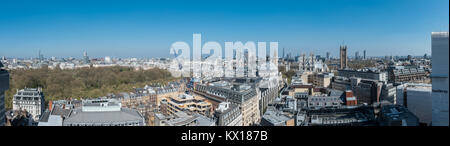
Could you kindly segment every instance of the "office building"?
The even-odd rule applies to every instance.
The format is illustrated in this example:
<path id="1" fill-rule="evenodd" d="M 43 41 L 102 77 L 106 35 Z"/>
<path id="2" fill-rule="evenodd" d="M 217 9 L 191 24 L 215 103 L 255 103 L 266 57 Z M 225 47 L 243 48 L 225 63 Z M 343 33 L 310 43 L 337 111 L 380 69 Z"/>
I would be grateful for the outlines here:
<path id="1" fill-rule="evenodd" d="M 406 107 L 409 111 L 413 113 L 419 118 L 419 122 L 428 125 L 430 125 L 432 121 L 432 88 L 431 84 L 406 83 L 408 84 L 404 84 L 397 86 L 397 104 Z"/>
<path id="2" fill-rule="evenodd" d="M 113 99 L 94 99 L 90 100 L 84 100 L 81 107 L 73 109 L 68 118 L 63 121 L 63 126 L 145 126 L 145 120 L 143 116 L 139 112 L 135 110 L 121 107 L 121 103 L 117 100 Z"/>
<path id="3" fill-rule="evenodd" d="M 363 53 L 363 59 L 366 60 L 366 50 L 364 50 Z"/>
<path id="4" fill-rule="evenodd" d="M 449 88 L 449 79 L 448 81 L 449 73 L 449 63 L 448 65 L 449 59 L 449 32 L 432 32 L 432 69 L 433 71 L 431 75 L 432 83 L 432 93 L 433 97 L 432 102 L 432 126 L 449 126 L 449 92 L 448 94 Z"/>
<path id="5" fill-rule="evenodd" d="M 217 119 L 216 124 L 218 126 L 241 126 L 243 125 L 242 120 L 242 116 L 241 111 L 238 106 L 238 105 L 230 103 L 231 102 L 224 102 L 220 103 L 214 114 L 214 117 Z"/>
<path id="6" fill-rule="evenodd" d="M 256 124 L 260 122 L 261 118 L 261 114 L 260 110 L 262 110 L 260 106 L 260 101 L 262 97 L 260 91 L 258 82 L 259 78 L 228 78 L 226 79 L 215 79 L 210 81 L 205 84 L 197 84 L 195 88 L 194 93 L 201 95 L 213 102 L 214 107 L 217 107 L 219 103 L 224 102 L 224 101 L 239 105 L 240 107 L 243 119 L 243 126 L 247 126 Z M 266 95 L 272 95 L 271 93 Z"/>
<path id="7" fill-rule="evenodd" d="M 89 56 L 88 56 L 86 51 L 84 51 L 83 54 L 83 63 L 85 64 L 89 64 L 90 63 Z"/>
<path id="8" fill-rule="evenodd" d="M 308 83 L 312 83 L 314 86 L 319 87 L 325 87 L 325 88 L 330 86 L 331 82 L 331 78 L 333 77 L 333 74 L 325 73 L 312 73 L 314 74 L 310 74 L 308 78 Z"/>
<path id="9" fill-rule="evenodd" d="M 202 97 L 194 95 L 184 94 L 179 94 L 178 96 L 168 97 L 166 101 L 167 101 L 168 109 L 168 114 L 175 114 L 176 112 L 183 111 L 188 111 L 194 113 L 198 113 L 206 116 L 210 116 L 211 114 L 212 107 L 211 103 L 206 102 L 206 100 Z"/>
<path id="10" fill-rule="evenodd" d="M 366 79 L 362 80 L 361 78 L 357 78 L 351 77 L 353 78 L 350 78 L 352 89 L 353 92 L 357 99 L 358 103 L 363 104 L 370 104 L 368 105 L 381 101 L 381 92 L 383 84 L 377 81 L 373 80 L 368 80 Z"/>
<path id="11" fill-rule="evenodd" d="M 338 71 L 338 76 L 346 77 L 348 78 L 355 77 L 365 79 L 375 80 L 383 82 L 387 82 L 389 80 L 387 79 L 388 75 L 387 72 L 383 72 L 378 70 L 369 69 L 359 70 L 353 70 L 343 69 L 339 70 Z"/>
<path id="12" fill-rule="evenodd" d="M 342 105 L 343 103 L 342 99 L 341 101 L 341 96 L 309 96 L 308 99 L 308 107 L 311 108 L 323 108 L 334 107 L 338 107 Z"/>
<path id="13" fill-rule="evenodd" d="M 0 61 L 0 126 L 4 126 L 6 122 L 5 115 L 6 111 L 5 106 L 5 91 L 9 89 L 9 74 L 4 68 L 3 70 L 3 65 Z"/>
<path id="14" fill-rule="evenodd" d="M 35 121 L 38 121 L 42 113 L 44 112 L 45 108 L 45 101 L 44 94 L 42 90 L 42 88 L 24 88 L 26 89 L 17 90 L 17 92 L 13 97 L 13 110 L 25 110 L 30 113 Z"/>
<path id="15" fill-rule="evenodd" d="M 326 52 L 326 60 L 330 60 L 330 52 Z"/>
<path id="16" fill-rule="evenodd" d="M 413 67 L 395 66 L 397 67 L 392 67 L 388 68 L 388 78 L 389 82 L 396 83 L 410 82 L 413 81 L 422 80 L 426 78 L 427 77 L 427 73 L 426 72 L 423 68 L 417 67 Z"/>
<path id="17" fill-rule="evenodd" d="M 393 104 L 398 104 L 396 103 L 397 99 L 397 90 L 395 86 L 391 83 L 386 83 L 388 84 L 383 84 L 380 97 L 381 99 L 379 100 L 383 101 L 386 101 Z"/>

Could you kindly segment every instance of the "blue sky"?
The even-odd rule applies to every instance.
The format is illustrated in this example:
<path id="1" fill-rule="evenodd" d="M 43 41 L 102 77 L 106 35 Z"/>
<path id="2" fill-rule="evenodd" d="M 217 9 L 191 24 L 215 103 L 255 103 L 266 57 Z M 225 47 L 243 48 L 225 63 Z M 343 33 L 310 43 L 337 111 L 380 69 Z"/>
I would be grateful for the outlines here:
<path id="1" fill-rule="evenodd" d="M 259 1 L 145 1 L 87 1 L 83 0 L 63 1 L 58 0 L 50 1 L 0 0 L 0 56 L 15 57 L 36 57 L 39 49 L 47 57 L 81 57 L 83 50 L 87 50 L 89 56 L 94 57 L 112 56 L 117 57 L 168 57 L 170 44 L 177 41 L 184 41 L 192 43 L 192 33 L 201 33 L 203 43 L 207 41 L 216 41 L 223 45 L 225 41 L 278 41 L 280 50 L 286 47 L 286 51 L 295 54 L 312 52 L 324 56 L 328 50 L 333 57 L 338 55 L 339 45 L 345 42 L 349 48 L 349 56 L 353 56 L 356 51 L 367 50 L 368 56 L 397 55 L 417 55 L 430 54 L 431 38 L 431 31 L 449 31 L 449 0 L 337 0 Z"/>

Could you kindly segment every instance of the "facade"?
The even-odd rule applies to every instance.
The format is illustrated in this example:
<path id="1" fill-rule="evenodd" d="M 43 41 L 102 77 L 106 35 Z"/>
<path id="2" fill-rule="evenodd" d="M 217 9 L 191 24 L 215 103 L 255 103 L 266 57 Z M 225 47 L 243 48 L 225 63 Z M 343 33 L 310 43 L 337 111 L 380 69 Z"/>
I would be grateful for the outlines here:
<path id="1" fill-rule="evenodd" d="M 44 111 L 45 109 L 45 100 L 44 95 L 41 88 L 24 88 L 26 89 L 17 90 L 17 92 L 13 97 L 13 110 L 25 110 L 30 113 L 35 121 L 38 121 L 41 115 Z"/>
<path id="2" fill-rule="evenodd" d="M 204 98 L 198 96 L 194 96 L 186 94 L 179 94 L 178 96 L 172 97 L 168 97 L 167 100 L 168 109 L 168 113 L 173 115 L 177 112 L 182 111 L 187 111 L 195 113 L 198 113 L 206 116 L 210 116 L 211 112 L 212 106 L 210 103 L 206 102 Z"/>
<path id="3" fill-rule="evenodd" d="M 9 89 L 9 74 L 5 69 L 4 71 L 3 66 L 1 62 L 0 63 L 0 126 L 4 126 L 6 122 L 5 111 L 6 113 L 5 104 L 5 91 Z"/>
<path id="4" fill-rule="evenodd" d="M 422 123 L 429 125 L 432 123 L 432 88 L 431 84 L 419 84 L 407 83 L 409 84 L 405 84 L 397 86 L 397 104 L 400 105 L 405 106 L 408 110 L 414 114 L 419 118 L 419 122 Z"/>
<path id="5" fill-rule="evenodd" d="M 260 122 L 261 118 L 260 105 L 261 93 L 258 87 L 256 86 L 260 85 L 256 83 L 258 79 L 244 78 L 234 78 L 230 80 L 224 79 L 215 80 L 205 84 L 199 84 L 195 87 L 196 93 L 202 95 L 207 98 L 216 102 L 217 105 L 224 101 L 239 105 L 242 114 L 243 120 L 243 126 L 247 126 L 256 124 Z M 252 80 L 254 81 L 247 81 Z"/>
<path id="6" fill-rule="evenodd" d="M 342 105 L 343 103 L 343 102 L 340 97 L 341 96 L 309 96 L 308 99 L 308 107 L 311 108 L 319 108 L 334 107 L 338 107 Z"/>
<path id="7" fill-rule="evenodd" d="M 358 105 L 358 103 L 356 97 L 354 96 L 352 91 L 351 90 L 347 90 L 346 92 L 345 90 L 345 96 L 346 106 L 354 106 Z"/>
<path id="8" fill-rule="evenodd" d="M 241 126 L 243 125 L 242 120 L 242 116 L 241 111 L 238 106 L 239 105 L 233 104 L 232 104 L 229 102 L 223 102 L 221 103 L 220 103 L 214 114 L 214 116 L 217 120 L 216 123 L 217 126 Z"/>
<path id="9" fill-rule="evenodd" d="M 122 108 L 121 104 L 118 100 L 112 99 L 94 99 L 88 100 L 83 101 L 82 107 L 73 109 L 69 115 L 69 117 L 63 121 L 63 126 L 145 126 L 146 124 L 144 118 L 138 111 L 126 108 Z"/>
<path id="10" fill-rule="evenodd" d="M 373 80 L 362 80 L 359 78 L 351 78 L 352 91 L 353 91 L 355 96 L 356 96 L 358 103 L 363 104 L 363 103 L 367 104 L 371 104 L 376 102 L 380 102 L 381 100 L 381 91 L 383 84 L 377 81 Z"/>
<path id="11" fill-rule="evenodd" d="M 115 96 L 118 100 L 119 99 L 123 107 L 134 108 L 135 108 L 138 106 L 143 104 L 148 105 L 157 105 L 157 96 L 155 91 L 151 89 L 140 88 L 136 88 L 134 93 L 121 93 Z"/>
<path id="12" fill-rule="evenodd" d="M 387 101 L 393 104 L 396 104 L 397 98 L 397 90 L 395 86 L 394 87 L 392 83 L 386 83 L 388 84 L 383 84 L 381 92 L 381 97 L 380 97 L 382 101 Z"/>
<path id="13" fill-rule="evenodd" d="M 347 58 L 348 60 L 347 55 L 347 46 L 340 46 L 340 69 L 346 69 L 347 67 L 347 62 L 348 64 Z"/>
<path id="14" fill-rule="evenodd" d="M 330 86 L 331 82 L 332 75 L 331 74 L 321 73 L 316 73 L 308 75 L 311 76 L 308 80 L 308 81 L 311 80 L 311 82 L 314 86 L 319 87 L 325 87 L 325 88 Z"/>
<path id="15" fill-rule="evenodd" d="M 267 85 L 267 82 L 264 83 L 266 84 L 260 85 L 260 86 L 257 90 L 259 97 L 259 101 L 260 115 L 263 115 L 267 108 L 270 103 L 272 103 L 279 94 L 278 93 L 279 89 L 275 86 L 273 86 Z"/>
<path id="16" fill-rule="evenodd" d="M 351 88 L 350 79 L 345 77 L 338 76 L 334 76 L 336 77 L 333 77 L 331 85 L 331 88 L 335 90 L 345 91 L 347 90 L 351 90 Z"/>
<path id="17" fill-rule="evenodd" d="M 327 66 L 323 61 L 312 54 L 310 56 L 306 56 L 305 53 L 297 58 L 298 62 L 298 70 L 301 71 L 305 71 L 320 72 L 324 72 L 328 71 L 328 67 Z"/>
<path id="18" fill-rule="evenodd" d="M 449 126 L 449 92 L 448 94 L 449 88 L 449 79 L 448 81 L 449 74 L 449 55 L 448 57 L 449 51 L 449 32 L 432 32 L 432 67 L 433 71 L 431 75 L 432 83 L 432 93 L 433 97 L 432 102 L 432 126 Z"/>
<path id="19" fill-rule="evenodd" d="M 388 69 L 389 75 L 388 73 L 389 82 L 397 83 L 414 81 L 417 80 L 421 80 L 428 76 L 427 75 L 426 71 L 422 68 L 390 68 L 392 69 Z"/>
<path id="20" fill-rule="evenodd" d="M 377 80 L 378 81 L 387 82 L 388 80 L 388 76 L 387 72 L 374 71 L 370 70 L 363 70 L 359 71 L 355 70 L 338 70 L 338 76 L 341 76 L 349 78 L 351 77 L 355 77 L 365 79 Z"/>
<path id="21" fill-rule="evenodd" d="M 426 123 L 424 124 L 430 125 L 432 121 L 432 103 L 431 84 L 417 84 L 407 83 L 409 84 L 405 84 L 397 86 L 397 104 L 400 105 L 404 106 L 415 115 L 419 118 L 419 122 L 422 123 Z"/>

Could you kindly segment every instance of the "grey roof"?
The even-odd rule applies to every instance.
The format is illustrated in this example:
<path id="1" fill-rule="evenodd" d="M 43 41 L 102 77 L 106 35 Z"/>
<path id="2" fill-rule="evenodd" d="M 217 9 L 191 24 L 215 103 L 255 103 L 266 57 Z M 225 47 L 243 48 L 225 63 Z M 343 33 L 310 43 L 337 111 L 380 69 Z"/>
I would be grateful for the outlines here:
<path id="1" fill-rule="evenodd" d="M 330 91 L 330 95 L 328 96 L 339 96 L 343 95 L 344 91 L 332 89 L 327 89 Z"/>
<path id="2" fill-rule="evenodd" d="M 139 121 L 143 119 L 143 118 L 138 112 L 138 111 L 125 108 L 121 108 L 121 111 L 116 111 L 96 112 L 82 112 L 81 108 L 76 108 L 71 114 L 69 118 L 68 118 L 63 122 L 68 123 L 95 123 L 116 122 L 120 122 Z"/>
<path id="3" fill-rule="evenodd" d="M 287 116 L 283 114 L 279 111 L 275 111 L 277 110 L 272 107 L 269 107 L 262 117 L 265 120 L 270 123 L 274 125 L 279 125 L 291 119 Z"/>
<path id="4" fill-rule="evenodd" d="M 48 122 L 48 121 L 50 115 L 50 113 L 47 109 L 41 116 L 39 120 L 39 122 Z"/>
<path id="5" fill-rule="evenodd" d="M 214 126 L 215 124 L 215 120 L 212 119 L 202 115 L 198 114 L 197 115 L 196 121 L 197 119 L 197 125 L 195 126 Z"/>

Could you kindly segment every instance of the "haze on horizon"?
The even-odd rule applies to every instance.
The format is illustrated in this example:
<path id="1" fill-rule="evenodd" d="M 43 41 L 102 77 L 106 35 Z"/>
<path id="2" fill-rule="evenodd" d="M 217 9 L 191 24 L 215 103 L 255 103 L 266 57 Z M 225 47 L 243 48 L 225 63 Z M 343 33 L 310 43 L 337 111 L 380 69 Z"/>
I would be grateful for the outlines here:
<path id="1" fill-rule="evenodd" d="M 92 58 L 108 56 L 117 57 L 137 57 L 141 58 L 162 57 L 169 57 L 169 48 L 172 43 L 178 41 L 186 41 L 192 45 L 192 33 L 202 33 L 202 43 L 209 41 L 217 41 L 222 45 L 227 41 L 267 41 L 278 41 L 281 56 L 281 49 L 285 48 L 286 54 L 290 52 L 294 55 L 313 52 L 315 54 L 325 56 L 325 52 L 330 52 L 332 56 L 337 57 L 339 52 L 339 45 L 345 43 L 349 49 L 348 56 L 353 56 L 357 50 L 362 55 L 362 50 L 367 50 L 367 56 L 405 55 L 421 56 L 426 53 L 431 55 L 431 31 L 449 31 L 449 0 L 341 0 L 337 1 L 333 0 L 267 1 L 220 1 L 216 2 L 204 1 L 166 1 L 162 2 L 126 1 L 92 1 L 81 0 L 76 2 L 49 0 L 40 1 L 22 0 L 19 1 L 3 1 L 0 7 L 0 56 L 19 58 L 37 57 L 39 49 L 46 58 L 53 56 L 58 57 L 81 57 L 85 49 Z"/>

